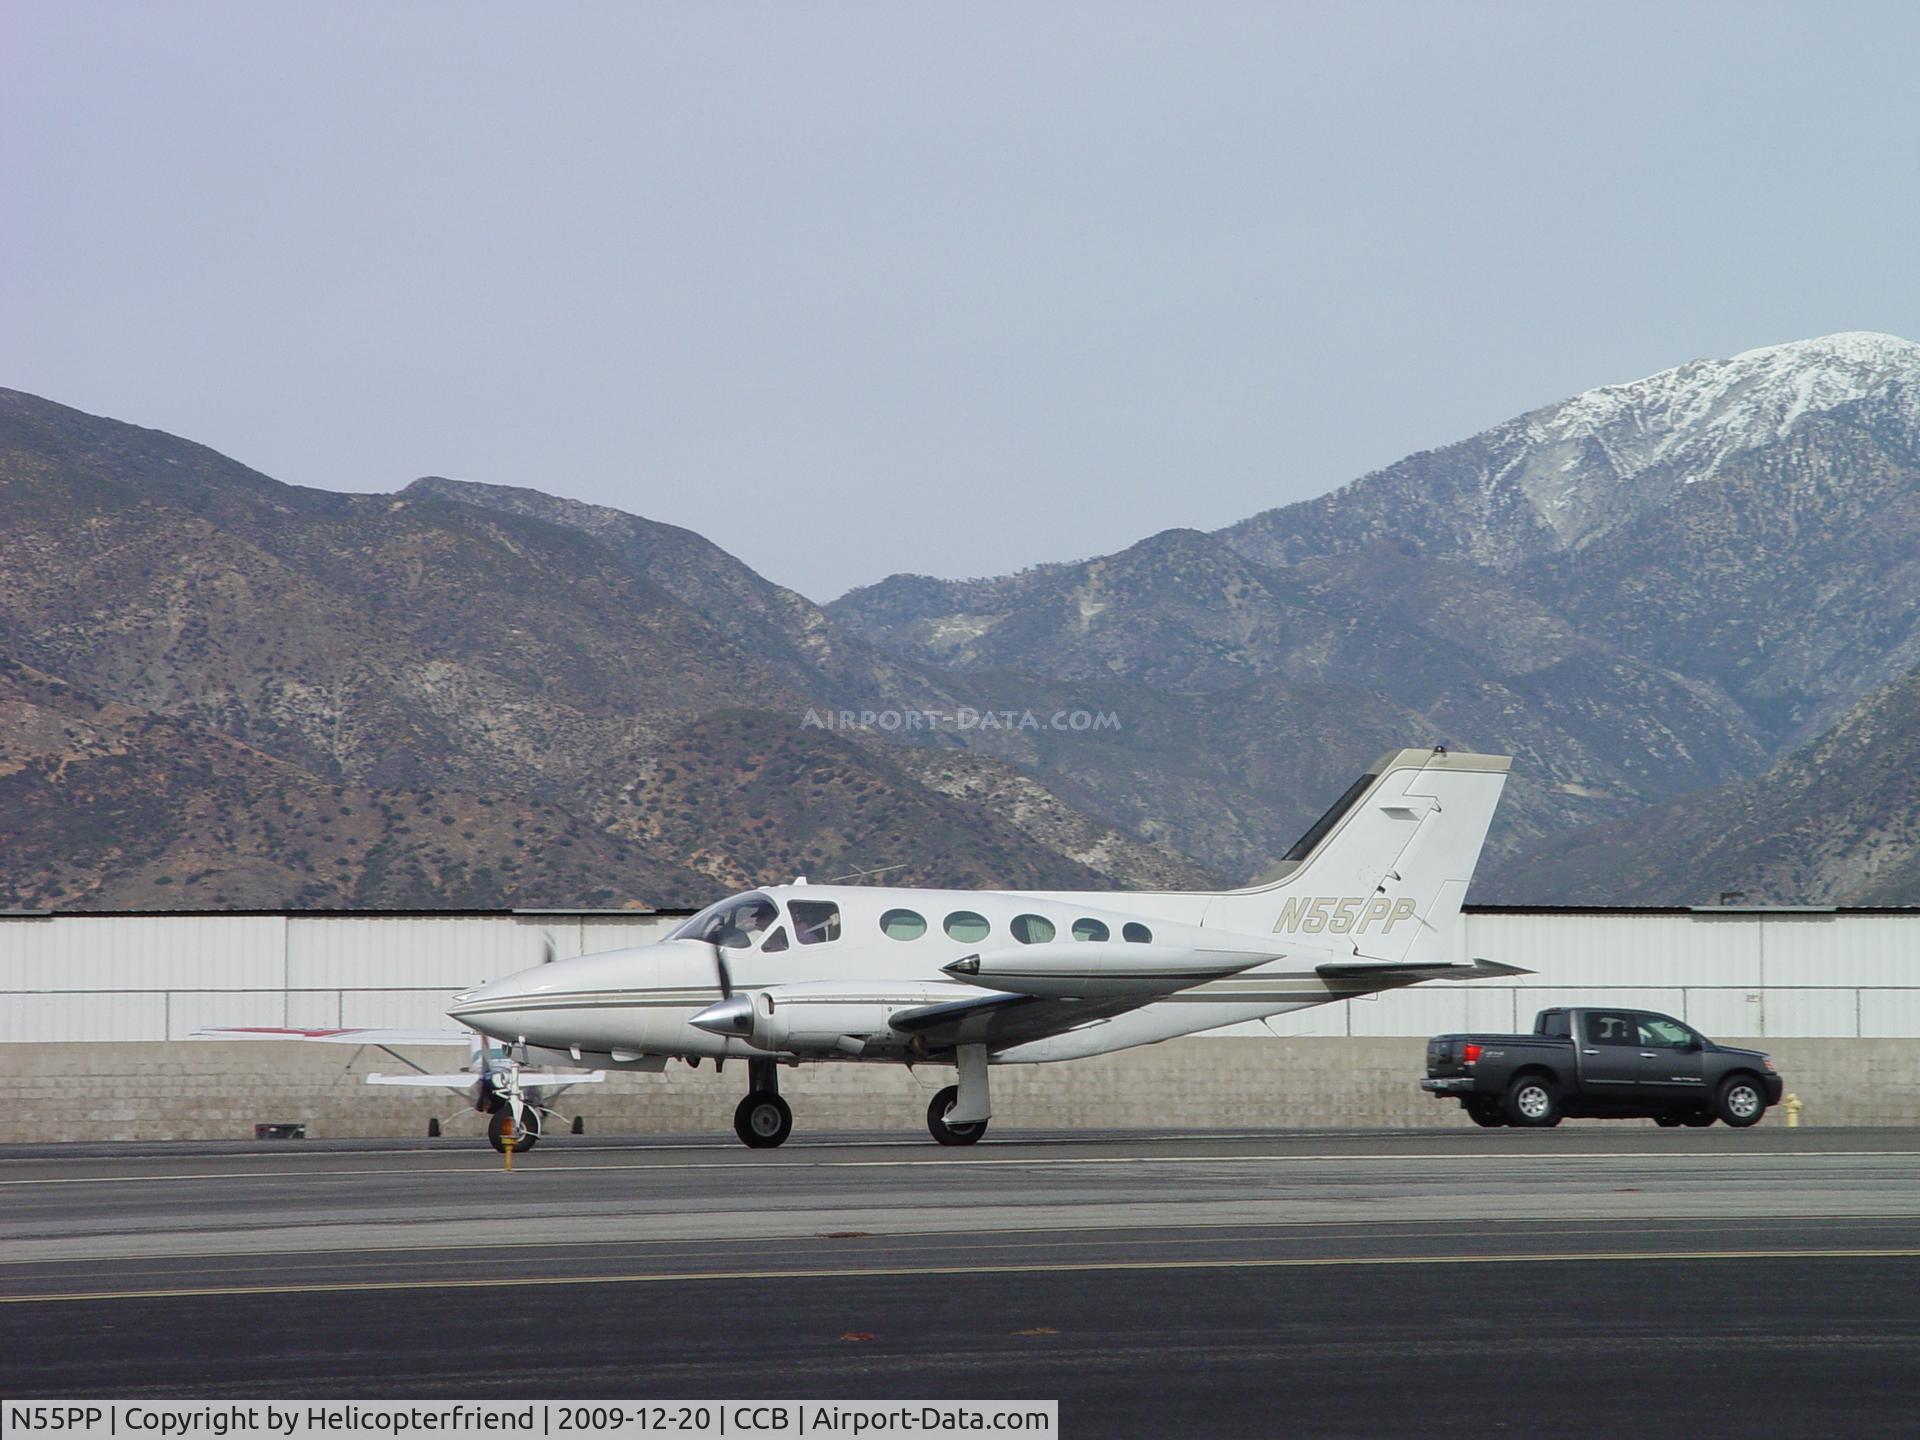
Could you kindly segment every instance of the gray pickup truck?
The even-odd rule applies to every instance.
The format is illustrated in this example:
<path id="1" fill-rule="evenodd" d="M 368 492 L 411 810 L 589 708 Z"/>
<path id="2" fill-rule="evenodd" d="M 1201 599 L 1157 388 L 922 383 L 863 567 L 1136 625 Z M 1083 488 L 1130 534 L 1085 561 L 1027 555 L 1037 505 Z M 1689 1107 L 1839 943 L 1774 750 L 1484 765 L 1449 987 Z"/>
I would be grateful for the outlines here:
<path id="1" fill-rule="evenodd" d="M 1659 1013 L 1615 1008 L 1557 1008 L 1540 1011 L 1531 1035 L 1450 1034 L 1432 1037 L 1427 1044 L 1427 1077 L 1421 1087 L 1437 1098 L 1458 1099 L 1478 1126 L 1553 1127 L 1564 1117 L 1652 1118 L 1662 1126 L 1710 1126 L 1716 1119 L 1735 1127 L 1752 1126 L 1782 1097 L 1783 1081 L 1770 1057 L 1759 1052 L 1718 1045 L 1680 1021 Z"/>

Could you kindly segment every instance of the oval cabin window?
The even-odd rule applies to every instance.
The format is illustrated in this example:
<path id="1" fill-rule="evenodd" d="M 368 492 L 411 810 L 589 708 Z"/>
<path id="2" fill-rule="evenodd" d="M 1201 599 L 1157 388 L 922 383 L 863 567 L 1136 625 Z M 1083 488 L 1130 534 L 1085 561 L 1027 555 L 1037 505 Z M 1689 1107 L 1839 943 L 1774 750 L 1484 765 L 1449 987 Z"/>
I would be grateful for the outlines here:
<path id="1" fill-rule="evenodd" d="M 950 914 L 944 922 L 945 933 L 949 938 L 962 943 L 975 943 L 986 938 L 990 930 L 989 922 L 982 916 L 973 912 L 961 911 Z"/>
<path id="2" fill-rule="evenodd" d="M 1108 926 L 1099 920 L 1091 918 L 1081 918 L 1074 922 L 1071 933 L 1076 941 L 1102 942 L 1111 938 Z"/>
<path id="3" fill-rule="evenodd" d="M 905 909 L 891 909 L 881 916 L 880 926 L 884 934 L 893 940 L 910 941 L 920 938 L 927 931 L 927 922 L 919 913 Z"/>
<path id="4" fill-rule="evenodd" d="M 1044 943 L 1053 940 L 1056 930 L 1052 922 L 1038 915 L 1024 914 L 1014 918 L 1009 929 L 1016 941 L 1025 944 Z"/>
<path id="5" fill-rule="evenodd" d="M 1153 937 L 1150 929 L 1142 923 L 1130 922 L 1125 925 L 1122 932 L 1124 941 L 1135 943 L 1151 943 Z"/>

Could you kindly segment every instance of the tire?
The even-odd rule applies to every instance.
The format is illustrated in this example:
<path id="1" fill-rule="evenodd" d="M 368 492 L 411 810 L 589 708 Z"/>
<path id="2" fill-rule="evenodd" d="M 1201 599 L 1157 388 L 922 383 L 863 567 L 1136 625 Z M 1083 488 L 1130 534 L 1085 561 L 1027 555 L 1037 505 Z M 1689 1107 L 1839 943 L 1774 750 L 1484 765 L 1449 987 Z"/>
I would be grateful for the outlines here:
<path id="1" fill-rule="evenodd" d="M 1682 1124 L 1691 1128 L 1707 1128 L 1715 1123 L 1716 1117 L 1712 1110 L 1704 1107 L 1699 1107 L 1681 1115 Z"/>
<path id="2" fill-rule="evenodd" d="M 521 1124 L 516 1127 L 514 1151 L 519 1154 L 527 1153 L 537 1144 L 541 1134 L 540 1112 L 532 1106 L 523 1106 Z M 488 1125 L 488 1140 L 497 1153 L 506 1153 L 505 1128 L 511 1112 L 503 1105 L 490 1115 Z"/>
<path id="3" fill-rule="evenodd" d="M 1757 1078 L 1743 1074 L 1737 1074 L 1726 1078 L 1715 1095 L 1714 1113 L 1719 1120 L 1731 1127 L 1746 1128 L 1758 1123 L 1763 1117 L 1767 1108 L 1764 1086 Z"/>
<path id="4" fill-rule="evenodd" d="M 792 1113 L 790 1107 L 776 1092 L 750 1091 L 737 1106 L 734 1116 L 734 1129 L 739 1139 L 749 1147 L 758 1149 L 775 1148 L 785 1142 L 792 1130 Z"/>
<path id="5" fill-rule="evenodd" d="M 945 1118 L 958 1099 L 958 1086 L 948 1086 L 936 1093 L 929 1105 L 927 1113 L 928 1129 L 935 1141 L 944 1146 L 965 1146 L 974 1144 L 987 1132 L 989 1120 L 961 1125 L 949 1125 Z"/>
<path id="6" fill-rule="evenodd" d="M 1676 1128 L 1682 1125 L 1683 1121 L 1679 1115 L 1670 1113 L 1657 1115 L 1653 1117 L 1655 1124 L 1663 1128 Z"/>
<path id="7" fill-rule="evenodd" d="M 1534 1128 L 1549 1128 L 1560 1123 L 1563 1114 L 1558 1084 L 1549 1076 L 1537 1073 L 1528 1073 L 1517 1076 L 1509 1086 L 1505 1103 L 1505 1113 L 1509 1123 L 1517 1127 Z"/>
<path id="8" fill-rule="evenodd" d="M 1464 1101 L 1462 1108 L 1475 1125 L 1485 1128 L 1501 1128 L 1508 1123 L 1500 1101 L 1491 1097 L 1475 1096 Z"/>

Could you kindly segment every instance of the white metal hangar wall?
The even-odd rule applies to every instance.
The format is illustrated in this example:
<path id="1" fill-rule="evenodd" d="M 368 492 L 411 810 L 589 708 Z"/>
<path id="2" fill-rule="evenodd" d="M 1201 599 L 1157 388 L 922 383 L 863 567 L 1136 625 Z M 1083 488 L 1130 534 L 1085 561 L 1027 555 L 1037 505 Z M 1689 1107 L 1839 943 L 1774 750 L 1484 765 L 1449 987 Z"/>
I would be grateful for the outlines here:
<path id="1" fill-rule="evenodd" d="M 456 991 L 541 963 L 549 943 L 560 957 L 650 943 L 681 917 L 657 912 L 514 911 L 500 912 L 346 913 L 342 912 L 0 915 L 0 1042 L 177 1041 L 206 1026 L 450 1028 L 445 1003 Z"/>
<path id="2" fill-rule="evenodd" d="M 650 942 L 678 920 L 679 912 L 525 912 L 73 914 L 0 916 L 0 1042 L 177 1041 L 203 1025 L 445 1027 L 444 1002 L 457 990 L 539 963 L 549 942 L 560 957 Z M 1775 909 L 1561 910 L 1471 907 L 1456 932 L 1457 953 L 1523 966 L 1534 973 L 1499 982 L 1439 983 L 1280 1017 L 1266 1026 L 1236 1027 L 1237 1035 L 1418 1037 L 1452 1029 L 1528 1029 L 1534 1010 L 1552 1004 L 1624 1003 L 1674 1013 L 1714 1037 L 1920 1038 L 1920 911 Z"/>

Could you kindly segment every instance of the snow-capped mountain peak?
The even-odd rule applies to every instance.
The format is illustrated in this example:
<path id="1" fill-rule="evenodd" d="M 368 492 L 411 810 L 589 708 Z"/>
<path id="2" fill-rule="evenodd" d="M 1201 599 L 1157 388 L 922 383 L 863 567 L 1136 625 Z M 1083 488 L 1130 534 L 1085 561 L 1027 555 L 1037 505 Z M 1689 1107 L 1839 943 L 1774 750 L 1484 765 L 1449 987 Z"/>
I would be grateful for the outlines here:
<path id="1" fill-rule="evenodd" d="M 1899 381 L 1920 382 L 1920 345 L 1888 334 L 1857 330 L 1749 350 L 1725 359 L 1700 359 L 1632 382 L 1596 388 L 1503 425 L 1488 436 L 1501 462 L 1489 480 L 1515 485 L 1564 544 L 1576 544 L 1622 517 L 1669 501 L 1685 487 L 1710 478 L 1731 455 L 1785 436 L 1802 418 L 1861 400 Z M 1918 382 L 1905 407 L 1913 411 Z M 1920 412 L 1907 418 L 1920 426 Z"/>

